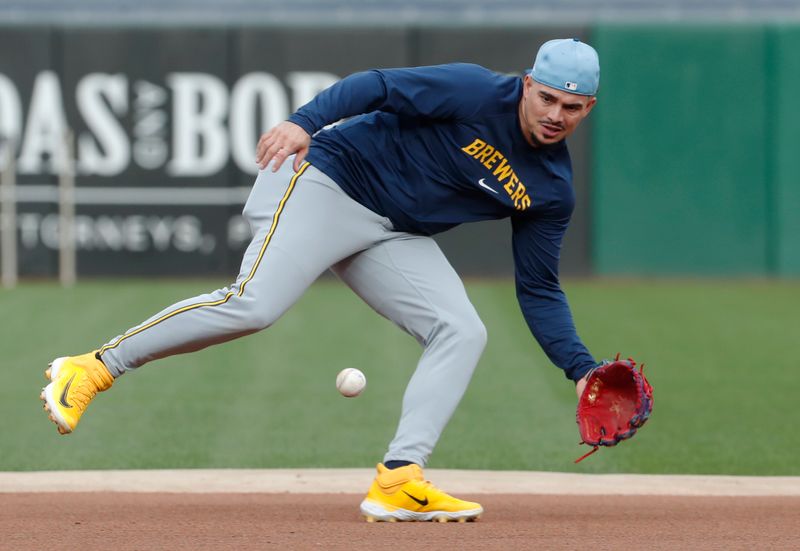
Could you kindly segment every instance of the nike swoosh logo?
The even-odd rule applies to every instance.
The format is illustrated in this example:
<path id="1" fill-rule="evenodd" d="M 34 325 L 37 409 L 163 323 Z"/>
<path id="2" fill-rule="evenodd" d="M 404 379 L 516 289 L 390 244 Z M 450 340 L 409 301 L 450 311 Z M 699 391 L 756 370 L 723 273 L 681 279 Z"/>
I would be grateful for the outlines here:
<path id="1" fill-rule="evenodd" d="M 61 394 L 59 401 L 61 405 L 67 408 L 72 408 L 73 406 L 67 402 L 66 403 L 66 398 L 72 383 L 76 374 L 74 372 L 72 376 L 69 380 L 65 386 Z"/>
<path id="2" fill-rule="evenodd" d="M 406 494 L 406 495 L 419 504 L 419 505 L 424 506 L 428 505 L 429 502 L 426 496 L 424 500 L 421 500 L 405 491 L 402 492 Z"/>
<path id="3" fill-rule="evenodd" d="M 481 178 L 478 182 L 480 186 L 496 194 L 498 193 L 496 190 L 484 183 L 485 178 Z"/>

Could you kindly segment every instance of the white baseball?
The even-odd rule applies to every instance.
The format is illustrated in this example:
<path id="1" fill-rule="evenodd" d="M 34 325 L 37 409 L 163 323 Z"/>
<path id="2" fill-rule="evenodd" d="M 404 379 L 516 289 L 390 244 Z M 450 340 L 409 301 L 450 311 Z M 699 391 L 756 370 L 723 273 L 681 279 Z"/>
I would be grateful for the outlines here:
<path id="1" fill-rule="evenodd" d="M 336 383 L 336 387 L 341 394 L 346 397 L 353 397 L 357 396 L 363 391 L 366 386 L 366 377 L 361 371 L 355 368 L 345 368 L 337 374 Z"/>

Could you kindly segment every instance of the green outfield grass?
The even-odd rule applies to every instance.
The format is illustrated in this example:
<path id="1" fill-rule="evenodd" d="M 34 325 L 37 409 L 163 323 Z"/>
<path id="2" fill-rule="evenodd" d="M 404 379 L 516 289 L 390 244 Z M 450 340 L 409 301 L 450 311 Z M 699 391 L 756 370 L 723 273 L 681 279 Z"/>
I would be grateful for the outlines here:
<path id="1" fill-rule="evenodd" d="M 405 383 L 412 374 L 419 351 L 417 342 L 374 313 L 340 283 L 326 280 L 314 286 L 293 310 L 268 331 L 196 353 L 158 361 L 120 379 L 112 390 L 97 397 L 75 433 L 62 438 L 43 414 L 38 396 L 47 362 L 56 356 L 86 352 L 177 300 L 220 286 L 222 281 L 111 280 L 86 282 L 66 291 L 50 283 L 28 283 L 12 291 L 0 291 L 0 311 L 3 317 L 0 401 L 2 444 L 0 470 L 232 467 L 370 467 L 381 458 L 395 430 Z M 797 349 L 800 282 L 686 281 L 630 281 L 567 281 L 565 285 L 581 336 L 597 358 L 620 352 L 646 362 L 645 370 L 655 388 L 655 406 L 652 418 L 634 439 L 596 454 L 577 466 L 571 461 L 588 450 L 577 445 L 574 386 L 546 360 L 525 326 L 508 281 L 472 281 L 467 290 L 488 327 L 490 342 L 465 398 L 441 440 L 429 466 L 441 468 L 510 469 L 596 472 L 800 475 L 800 437 L 792 424 L 797 418 Z M 363 369 L 369 381 L 366 393 L 355 399 L 343 399 L 334 388 L 335 373 L 348 365 Z"/>

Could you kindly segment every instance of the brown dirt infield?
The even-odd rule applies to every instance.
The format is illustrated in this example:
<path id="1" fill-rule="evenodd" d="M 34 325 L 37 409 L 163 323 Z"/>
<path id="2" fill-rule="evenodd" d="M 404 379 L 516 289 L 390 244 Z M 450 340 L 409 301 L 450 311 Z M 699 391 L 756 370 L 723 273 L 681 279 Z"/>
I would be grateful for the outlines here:
<path id="1" fill-rule="evenodd" d="M 569 496 L 521 495 L 462 495 L 482 503 L 486 512 L 478 522 L 465 524 L 413 523 L 365 523 L 358 513 L 361 494 L 246 494 L 112 493 L 85 493 L 0 493 L 0 549 L 17 551 L 49 549 L 112 550 L 238 550 L 275 549 L 298 550 L 434 550 L 623 549 L 726 549 L 800 549 L 800 497 Z"/>

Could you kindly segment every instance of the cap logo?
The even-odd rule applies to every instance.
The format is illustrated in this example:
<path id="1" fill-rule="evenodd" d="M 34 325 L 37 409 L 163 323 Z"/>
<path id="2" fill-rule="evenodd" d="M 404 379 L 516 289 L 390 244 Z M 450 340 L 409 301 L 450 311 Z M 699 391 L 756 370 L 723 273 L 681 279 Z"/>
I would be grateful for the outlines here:
<path id="1" fill-rule="evenodd" d="M 564 85 L 566 89 L 571 90 L 577 90 L 578 86 L 578 84 L 574 82 L 566 81 Z"/>

